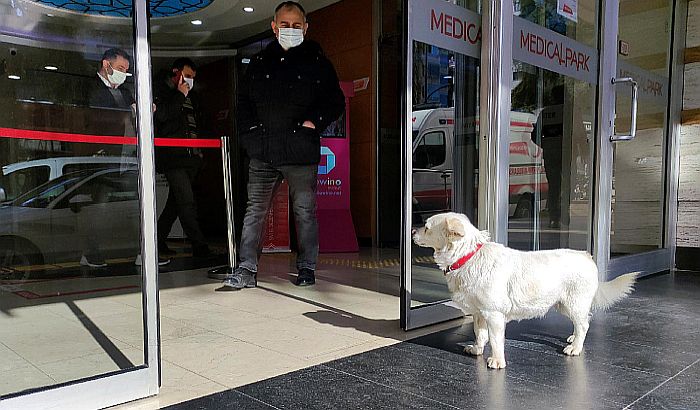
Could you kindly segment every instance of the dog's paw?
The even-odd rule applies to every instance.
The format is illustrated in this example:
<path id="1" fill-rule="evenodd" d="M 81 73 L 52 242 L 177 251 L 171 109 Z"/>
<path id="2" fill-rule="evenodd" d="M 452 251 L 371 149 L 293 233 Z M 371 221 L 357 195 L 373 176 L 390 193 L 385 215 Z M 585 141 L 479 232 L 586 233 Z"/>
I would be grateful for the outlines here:
<path id="1" fill-rule="evenodd" d="M 567 338 L 567 343 L 573 343 L 575 339 L 575 335 L 572 335 Z"/>
<path id="2" fill-rule="evenodd" d="M 504 358 L 500 358 L 491 357 L 487 358 L 487 364 L 488 368 L 495 369 L 501 369 L 506 367 L 506 362 Z"/>
<path id="3" fill-rule="evenodd" d="M 470 355 L 477 356 L 482 355 L 485 348 L 474 345 L 468 345 L 464 348 L 464 352 Z"/>
<path id="4" fill-rule="evenodd" d="M 581 355 L 582 347 L 575 347 L 572 343 L 564 348 L 563 353 L 569 356 L 577 356 Z"/>

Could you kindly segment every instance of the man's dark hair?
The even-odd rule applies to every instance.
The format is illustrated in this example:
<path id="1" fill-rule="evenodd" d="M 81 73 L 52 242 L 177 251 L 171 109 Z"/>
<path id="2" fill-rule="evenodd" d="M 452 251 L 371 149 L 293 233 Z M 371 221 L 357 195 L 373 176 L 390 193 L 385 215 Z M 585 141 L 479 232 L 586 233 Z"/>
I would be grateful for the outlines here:
<path id="1" fill-rule="evenodd" d="M 275 16 L 276 18 L 278 12 L 282 9 L 296 8 L 301 12 L 304 17 L 305 18 L 306 18 L 306 14 L 305 10 L 301 4 L 295 1 L 285 1 L 281 3 L 275 8 Z"/>
<path id="2" fill-rule="evenodd" d="M 106 60 L 111 61 L 115 59 L 119 56 L 122 57 L 128 61 L 130 61 L 130 57 L 124 50 L 117 48 L 111 48 L 107 50 L 106 50 L 103 55 L 101 61 Z"/>
<path id="3" fill-rule="evenodd" d="M 196 71 L 197 67 L 195 63 L 190 59 L 186 57 L 182 57 L 175 60 L 172 65 L 171 69 L 175 69 L 182 70 L 185 66 L 189 66 L 192 70 Z"/>

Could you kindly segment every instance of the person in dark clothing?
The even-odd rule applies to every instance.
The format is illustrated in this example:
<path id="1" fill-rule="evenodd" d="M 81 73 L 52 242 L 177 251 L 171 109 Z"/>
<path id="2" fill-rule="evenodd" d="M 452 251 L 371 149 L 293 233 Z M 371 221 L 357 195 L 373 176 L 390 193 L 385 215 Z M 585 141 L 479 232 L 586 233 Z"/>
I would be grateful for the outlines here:
<path id="1" fill-rule="evenodd" d="M 89 131 L 95 132 L 99 127 L 101 134 L 114 135 L 134 135 L 133 119 L 131 105 L 135 103 L 132 93 L 124 87 L 120 88 L 129 76 L 130 58 L 126 52 L 117 48 L 111 48 L 104 52 L 99 64 L 95 78 L 91 80 L 88 90 L 88 102 L 90 107 L 113 110 L 116 115 L 106 122 L 104 116 L 90 116 L 92 124 L 88 124 Z M 80 229 L 85 235 L 85 241 L 80 261 L 80 265 L 95 268 L 100 268 L 108 266 L 99 247 L 99 238 L 94 235 L 94 228 L 91 226 L 92 222 L 79 217 Z M 91 195 L 96 202 L 99 193 L 97 191 L 85 193 Z M 118 111 L 127 111 L 126 115 Z"/>
<path id="2" fill-rule="evenodd" d="M 136 103 L 131 91 L 124 87 L 119 87 L 133 74 L 127 73 L 130 66 L 130 56 L 123 50 L 117 48 L 113 48 L 108 50 L 103 54 L 97 74 L 91 84 L 89 98 L 89 105 L 92 107 L 118 109 L 126 109 L 131 110 L 132 105 Z"/>
<path id="3" fill-rule="evenodd" d="M 117 48 L 112 48 L 105 51 L 100 62 L 96 78 L 91 83 L 89 90 L 88 102 L 90 107 L 102 110 L 99 115 L 91 115 L 89 120 L 88 129 L 92 132 L 98 132 L 103 135 L 136 136 L 135 119 L 135 112 L 136 104 L 132 91 L 123 86 L 127 78 L 133 74 L 128 73 L 130 66 L 130 57 L 124 50 Z M 87 240 L 80 263 L 84 266 L 95 267 L 103 267 L 107 265 L 99 249 L 99 239 L 94 234 L 94 228 L 91 224 L 95 222 L 78 218 L 81 222 L 87 224 L 84 228 Z M 135 146 L 124 145 L 122 149 L 122 157 L 136 156 Z M 102 202 L 97 199 L 101 197 L 100 186 L 95 186 L 95 191 L 90 193 L 97 203 Z M 158 262 L 160 266 L 168 264 L 170 260 L 159 255 Z M 141 254 L 136 256 L 136 264 L 141 265 Z M 131 167 L 130 162 L 125 162 L 121 165 L 126 169 Z M 104 214 L 104 218 L 111 217 Z"/>
<path id="4" fill-rule="evenodd" d="M 156 147 L 156 170 L 164 174 L 169 184 L 167 203 L 158 219 L 158 245 L 160 254 L 173 254 L 166 244 L 166 240 L 175 221 L 179 218 L 185 233 L 191 242 L 194 257 L 203 257 L 212 254 L 198 223 L 193 184 L 203 162 L 201 150 L 194 148 Z M 178 58 L 173 64 L 169 73 L 154 81 L 154 97 L 156 109 L 154 116 L 155 136 L 162 138 L 198 138 L 201 121 L 196 96 L 192 91 L 196 74 L 196 64 L 188 58 Z"/>
<path id="5" fill-rule="evenodd" d="M 540 113 L 532 135 L 532 140 L 542 148 L 544 166 L 548 184 L 547 207 L 550 220 L 549 224 L 550 228 L 559 229 L 561 225 L 562 180 L 563 178 L 562 171 L 563 160 L 562 143 L 564 130 L 563 125 L 563 105 L 565 101 L 565 85 L 557 85 L 552 88 L 549 102 Z M 538 130 L 541 134 L 539 139 L 536 134 Z"/>
<path id="6" fill-rule="evenodd" d="M 239 139 L 251 160 L 249 165 L 248 202 L 241 239 L 239 267 L 224 280 L 224 286 L 231 289 L 255 287 L 259 250 L 264 220 L 275 192 L 284 178 L 288 182 L 297 230 L 299 251 L 297 257 L 298 274 L 295 285 L 303 286 L 315 283 L 315 270 L 318 254 L 318 225 L 316 215 L 316 191 L 318 166 L 320 159 L 320 133 L 343 113 L 345 101 L 335 70 L 317 43 L 304 39 L 308 25 L 303 7 L 295 2 L 284 2 L 277 7 L 271 26 L 277 40 L 253 57 L 247 71 L 247 79 L 239 97 L 238 113 Z"/>

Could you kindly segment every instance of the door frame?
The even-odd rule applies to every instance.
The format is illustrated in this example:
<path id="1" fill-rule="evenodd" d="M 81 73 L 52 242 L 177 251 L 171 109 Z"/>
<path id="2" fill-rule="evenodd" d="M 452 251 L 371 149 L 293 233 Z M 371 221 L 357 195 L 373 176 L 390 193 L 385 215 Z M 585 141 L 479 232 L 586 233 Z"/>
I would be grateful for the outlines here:
<path id="1" fill-rule="evenodd" d="M 687 0 L 676 0 L 673 5 L 672 32 L 670 48 L 671 54 L 671 66 L 669 72 L 669 98 L 667 106 L 667 123 L 665 127 L 665 139 L 663 147 L 663 171 L 662 248 L 652 251 L 610 258 L 610 234 L 612 219 L 611 213 L 613 160 L 613 146 L 622 142 L 610 142 L 610 136 L 614 134 L 615 102 L 615 87 L 611 80 L 617 76 L 618 33 L 619 17 L 619 2 L 614 0 L 602 0 L 600 58 L 598 82 L 599 86 L 598 91 L 596 137 L 593 195 L 594 201 L 591 250 L 599 270 L 600 280 L 609 280 L 628 272 L 640 272 L 640 277 L 673 269 L 675 262 L 680 152 L 679 144 L 682 102 L 683 76 L 683 53 L 685 41 L 685 16 L 687 16 Z"/>
<path id="2" fill-rule="evenodd" d="M 104 408 L 155 395 L 159 392 L 160 368 L 160 350 L 158 288 L 158 269 L 156 256 L 155 167 L 152 119 L 151 78 L 149 40 L 149 29 L 147 13 L 147 0 L 134 0 L 134 49 L 138 128 L 140 214 L 141 230 L 141 251 L 143 258 L 141 290 L 143 305 L 144 355 L 145 360 L 144 364 L 131 369 L 102 374 L 87 378 L 33 390 L 29 393 L 21 392 L 7 396 L 0 401 L 0 410 L 19 409 L 45 409 L 49 402 L 52 409 L 85 409 Z"/>
<path id="3" fill-rule="evenodd" d="M 509 10 L 512 17 L 512 0 L 482 0 L 481 11 L 482 31 L 480 59 L 479 117 L 486 120 L 480 121 L 479 138 L 479 149 L 478 229 L 488 230 L 496 241 L 503 242 L 507 236 L 508 192 L 508 137 L 500 137 L 503 129 L 508 130 L 510 125 L 509 109 L 510 103 L 510 63 L 511 49 L 502 45 L 509 44 L 512 37 L 512 19 L 507 19 L 508 12 L 502 12 L 502 4 L 511 4 L 504 10 Z M 401 289 L 400 305 L 402 329 L 409 330 L 462 317 L 465 313 L 453 302 L 448 300 L 411 308 L 412 284 L 411 266 L 412 254 L 412 120 L 413 35 L 410 24 L 410 2 L 419 0 L 405 0 L 403 4 L 403 49 L 402 53 L 404 86 L 402 91 L 401 142 L 401 195 L 402 201 L 400 243 Z M 505 115 L 499 109 L 500 103 L 509 105 Z M 500 162 L 506 164 L 505 168 L 497 166 Z M 488 26 L 493 30 L 484 30 Z M 502 61 L 509 61 L 505 66 Z"/>

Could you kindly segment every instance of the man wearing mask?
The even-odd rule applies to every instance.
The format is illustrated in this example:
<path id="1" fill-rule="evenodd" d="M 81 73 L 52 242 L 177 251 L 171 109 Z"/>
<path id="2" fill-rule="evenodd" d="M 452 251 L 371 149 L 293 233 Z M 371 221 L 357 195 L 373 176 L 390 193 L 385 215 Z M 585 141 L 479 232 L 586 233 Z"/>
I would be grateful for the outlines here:
<path id="1" fill-rule="evenodd" d="M 316 193 L 318 165 L 320 160 L 320 133 L 344 111 L 345 101 L 335 70 L 317 43 L 304 39 L 308 26 L 303 6 L 289 0 L 277 6 L 271 26 L 277 39 L 251 59 L 239 100 L 238 110 L 239 140 L 250 158 L 247 208 L 241 238 L 239 267 L 224 280 L 224 288 L 239 289 L 256 286 L 259 250 L 264 221 L 276 190 L 284 178 L 288 182 L 297 231 L 298 245 L 296 286 L 306 286 L 315 283 L 315 270 L 318 254 L 318 225 L 316 217 Z"/>
<path id="2" fill-rule="evenodd" d="M 90 115 L 88 127 L 91 132 L 109 135 L 126 136 L 136 136 L 135 119 L 135 111 L 136 105 L 132 91 L 123 85 L 127 79 L 133 75 L 128 72 L 130 65 L 130 57 L 124 50 L 117 48 L 112 48 L 105 51 L 100 61 L 96 77 L 89 90 L 89 106 L 95 108 L 106 109 L 98 115 Z M 99 239 L 92 234 L 94 221 L 81 219 L 82 223 L 87 225 L 83 228 L 87 234 L 87 242 L 80 261 L 81 265 L 96 268 L 108 266 L 99 250 Z M 136 156 L 136 146 L 124 145 L 121 152 L 122 157 L 129 157 Z M 158 261 L 159 267 L 170 263 L 170 259 L 159 256 Z M 131 167 L 131 162 L 126 162 L 121 165 L 125 170 Z M 141 265 L 141 254 L 136 256 L 136 264 Z M 99 197 L 98 192 L 92 193 L 95 198 Z M 109 218 L 105 214 L 103 218 Z"/>
<path id="3" fill-rule="evenodd" d="M 108 109 L 98 115 L 91 115 L 88 120 L 88 130 L 93 133 L 104 135 L 127 136 L 135 136 L 135 100 L 132 92 L 124 83 L 132 74 L 128 73 L 130 65 L 130 57 L 124 50 L 117 48 L 111 48 L 104 52 L 98 68 L 97 75 L 90 85 L 88 99 L 90 107 Z"/>
<path id="4" fill-rule="evenodd" d="M 156 147 L 156 169 L 165 175 L 169 185 L 167 202 L 158 220 L 158 245 L 160 254 L 173 254 L 166 244 L 166 240 L 175 221 L 179 218 L 184 231 L 192 245 L 193 257 L 205 257 L 212 254 L 198 223 L 193 184 L 203 162 L 201 150 L 194 148 L 166 147 Z M 193 91 L 197 68 L 194 62 L 187 58 L 179 58 L 173 63 L 170 71 L 154 82 L 154 97 L 156 109 L 154 116 L 155 136 L 162 138 L 198 138 L 201 121 L 196 95 Z"/>

